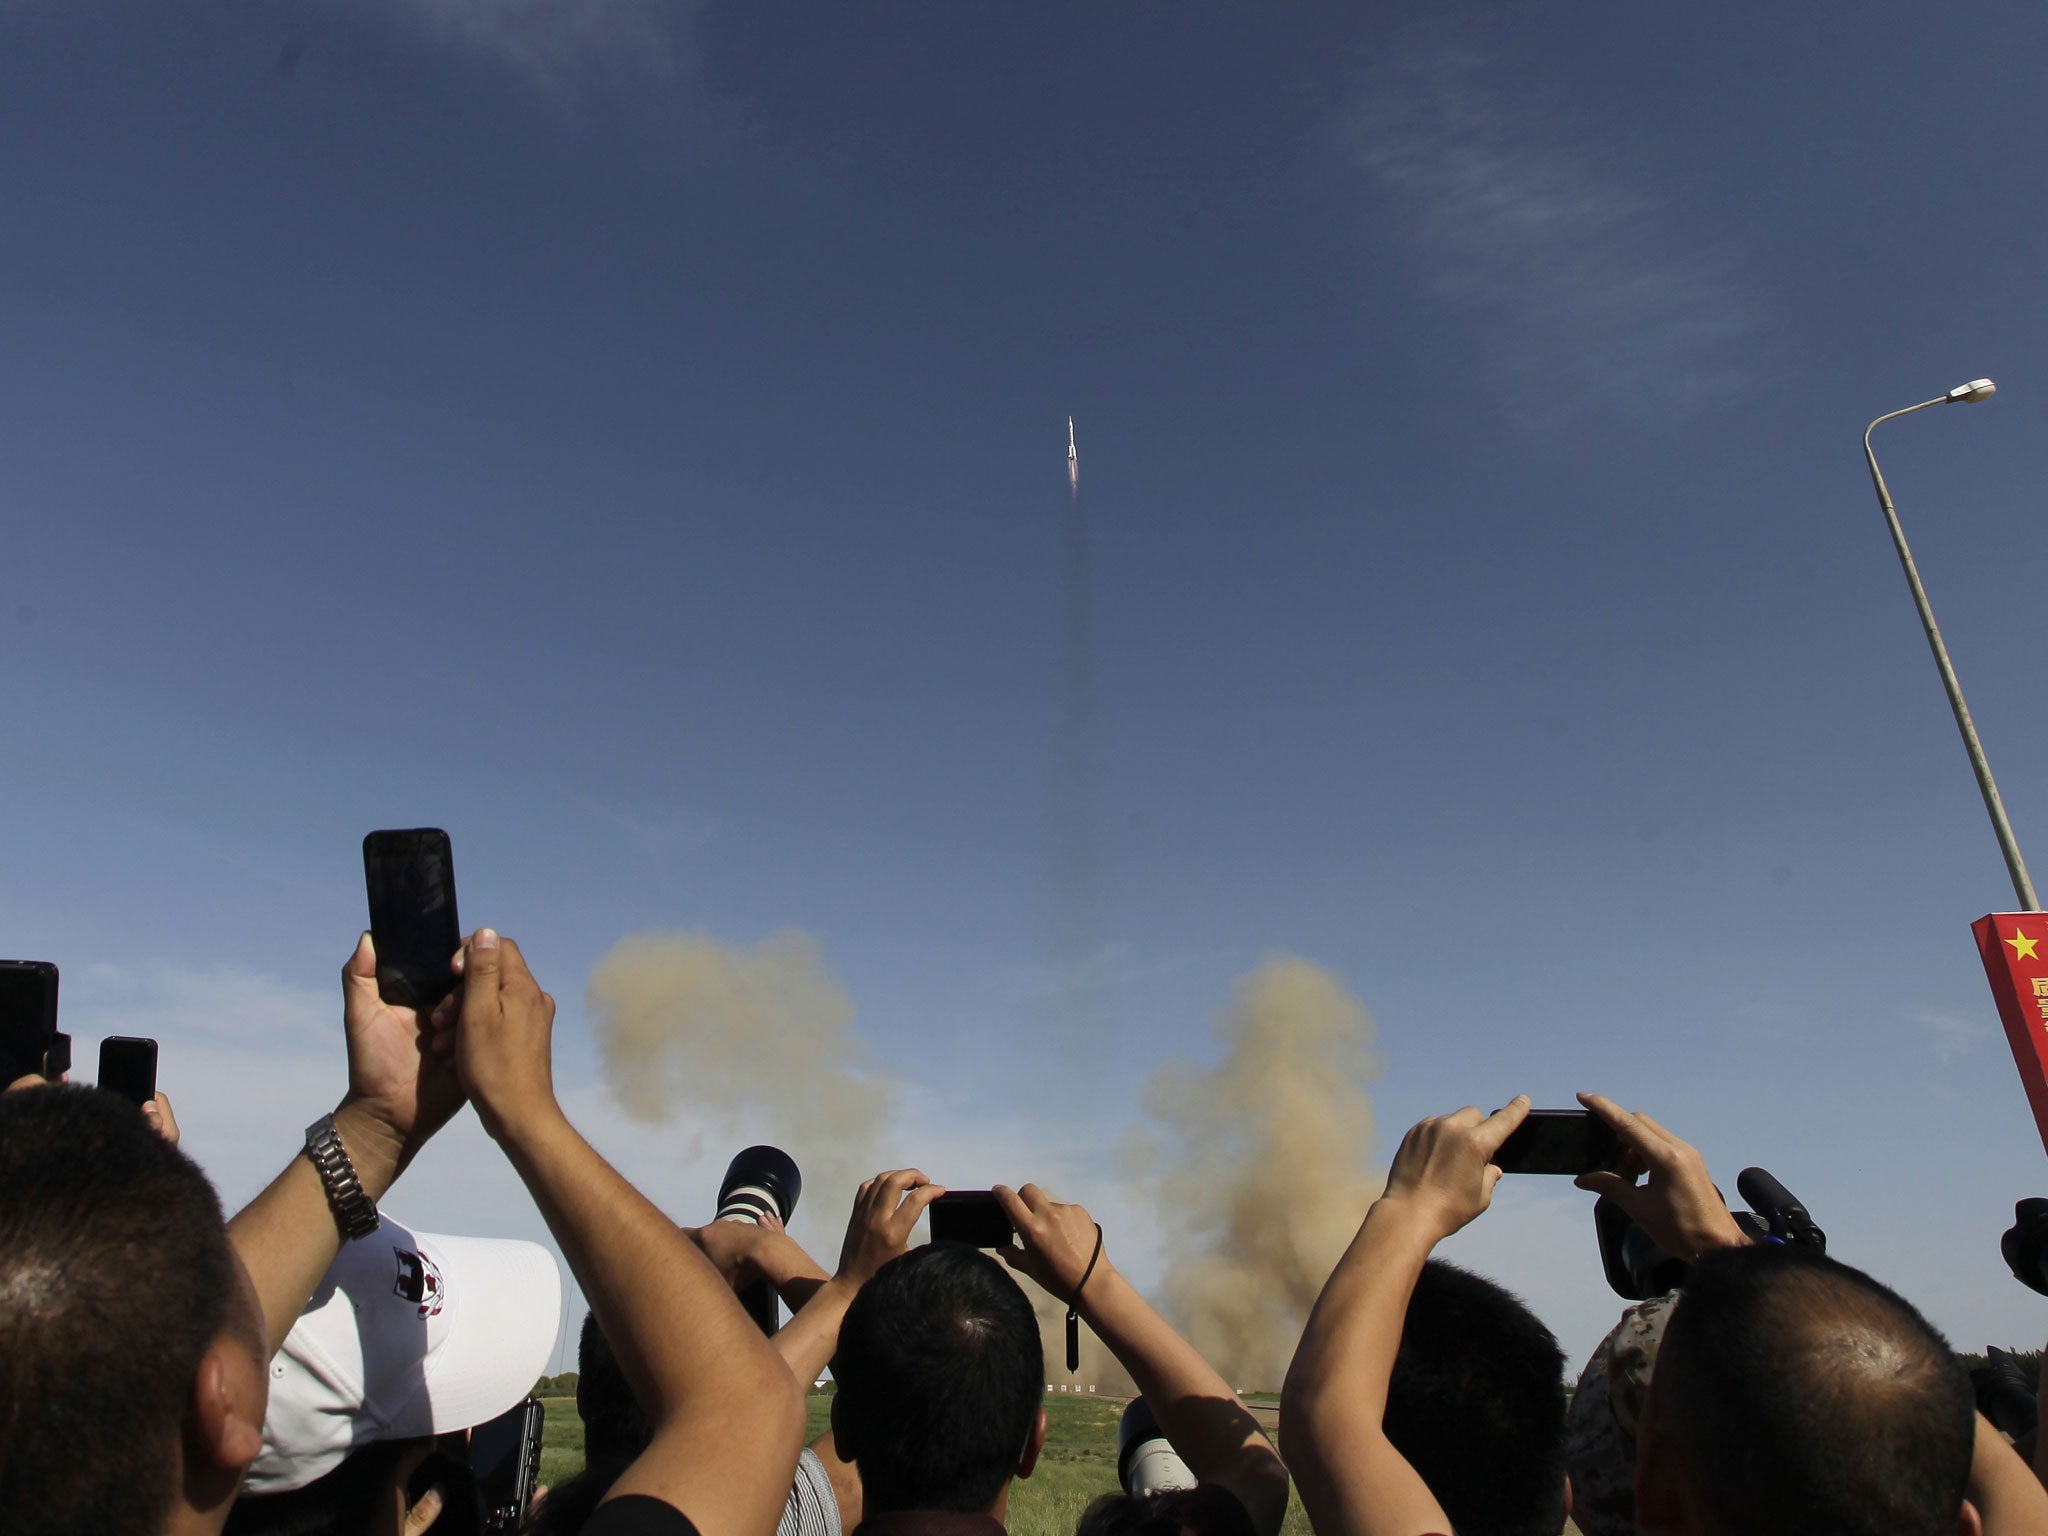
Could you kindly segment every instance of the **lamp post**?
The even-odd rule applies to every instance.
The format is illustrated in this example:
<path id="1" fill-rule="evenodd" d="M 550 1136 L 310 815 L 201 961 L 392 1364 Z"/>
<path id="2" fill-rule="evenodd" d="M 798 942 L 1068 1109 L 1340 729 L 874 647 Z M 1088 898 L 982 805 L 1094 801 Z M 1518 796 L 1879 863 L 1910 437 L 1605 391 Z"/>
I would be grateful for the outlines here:
<path id="1" fill-rule="evenodd" d="M 2022 909 L 2031 912 L 2041 909 L 1989 766 L 1871 445 L 1871 433 L 1881 423 L 1939 404 L 1980 402 L 1994 396 L 1997 387 L 1990 379 L 1976 379 L 1935 398 L 1878 417 L 1866 428 L 1863 443 L 1874 486 L 1983 798 Z"/>

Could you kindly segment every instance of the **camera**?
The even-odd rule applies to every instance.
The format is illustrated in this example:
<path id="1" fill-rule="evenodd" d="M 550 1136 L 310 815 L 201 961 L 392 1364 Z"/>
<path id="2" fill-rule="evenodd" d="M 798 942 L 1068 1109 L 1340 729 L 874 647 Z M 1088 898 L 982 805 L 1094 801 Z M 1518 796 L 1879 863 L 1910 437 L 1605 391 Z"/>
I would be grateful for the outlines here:
<path id="1" fill-rule="evenodd" d="M 1197 1487 L 1198 1480 L 1169 1442 L 1142 1395 L 1127 1404 L 1118 1425 L 1118 1480 L 1126 1494 L 1137 1500 L 1154 1494 Z"/>
<path id="2" fill-rule="evenodd" d="M 802 1186 L 801 1174 L 794 1160 L 785 1152 L 773 1146 L 759 1145 L 745 1148 L 733 1158 L 720 1185 L 715 1221 L 734 1221 L 757 1225 L 770 1212 L 786 1226 L 798 1203 Z M 738 1290 L 740 1303 L 766 1335 L 772 1336 L 778 1329 L 777 1297 L 773 1286 L 759 1281 Z"/>
<path id="3" fill-rule="evenodd" d="M 1604 1195 L 1595 1203 L 1594 1220 L 1604 1274 L 1612 1290 L 1625 1299 L 1637 1302 L 1681 1287 L 1688 1262 L 1666 1252 L 1617 1204 Z M 1751 1209 L 1730 1211 L 1737 1225 L 1755 1239 L 1802 1244 L 1825 1252 L 1827 1238 L 1800 1202 L 1778 1180 L 1762 1168 L 1744 1168 L 1737 1179 L 1738 1191 Z M 2048 1257 L 2048 1222 L 2043 1225 L 2043 1254 Z M 2048 1200 L 2037 1202 L 2048 1214 Z"/>

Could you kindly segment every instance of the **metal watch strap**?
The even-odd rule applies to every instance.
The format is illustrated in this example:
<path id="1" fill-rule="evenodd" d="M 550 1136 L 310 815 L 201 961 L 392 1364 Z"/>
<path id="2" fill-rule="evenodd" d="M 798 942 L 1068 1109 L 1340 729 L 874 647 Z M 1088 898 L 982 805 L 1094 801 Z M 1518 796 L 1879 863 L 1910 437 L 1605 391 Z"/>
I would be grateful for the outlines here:
<path id="1" fill-rule="evenodd" d="M 361 1239 L 376 1231 L 379 1223 L 376 1205 L 364 1189 L 334 1126 L 333 1115 L 322 1117 L 306 1130 L 306 1155 L 318 1172 L 334 1215 L 349 1240 Z"/>

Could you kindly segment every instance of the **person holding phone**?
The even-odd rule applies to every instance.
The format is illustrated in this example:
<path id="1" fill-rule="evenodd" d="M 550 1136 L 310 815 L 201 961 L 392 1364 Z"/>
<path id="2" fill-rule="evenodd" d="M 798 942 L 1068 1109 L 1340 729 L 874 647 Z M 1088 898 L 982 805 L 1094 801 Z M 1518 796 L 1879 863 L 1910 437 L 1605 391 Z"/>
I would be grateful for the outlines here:
<path id="1" fill-rule="evenodd" d="M 54 1085 L 0 1095 L 0 1292 L 16 1299 L 0 1313 L 0 1416 L 11 1428 L 0 1440 L 0 1500 L 13 1534 L 114 1529 L 208 1536 L 220 1529 L 247 1467 L 261 1449 L 272 1341 L 283 1338 L 351 1233 L 375 1231 L 375 1207 L 413 1156 L 462 1104 L 465 1092 L 451 1065 L 425 1051 L 425 1019 L 377 998 L 375 948 L 364 934 L 343 973 L 346 1088 L 331 1114 L 314 1123 L 330 1155 L 321 1166 L 303 1151 L 231 1222 L 223 1223 L 217 1198 L 203 1173 L 120 1096 L 92 1088 Z M 29 1282 L 51 1272 L 65 1275 L 62 1287 Z M 338 1199 L 330 1170 L 346 1165 Z"/>
<path id="2" fill-rule="evenodd" d="M 1530 1100 L 1519 1095 L 1489 1117 L 1471 1106 L 1411 1127 L 1396 1153 L 1384 1188 L 1315 1303 L 1283 1385 L 1281 1423 L 1283 1453 L 1317 1536 L 1448 1536 L 1454 1527 L 1436 1493 L 1389 1438 L 1385 1424 L 1390 1388 L 1411 1297 L 1434 1247 L 1486 1211 L 1502 1171 L 1490 1159 L 1529 1115 Z M 1562 1384 L 1557 1387 L 1557 1480 L 1550 1493 L 1560 1531 L 1570 1507 L 1562 1457 Z M 1472 1446 L 1476 1478 L 1485 1447 Z"/>
<path id="3" fill-rule="evenodd" d="M 594 1536 L 767 1536 L 784 1508 L 802 1443 L 806 1409 L 797 1383 L 709 1259 L 687 1235 L 605 1162 L 567 1120 L 553 1091 L 550 1044 L 555 1002 L 535 981 L 516 943 L 487 928 L 475 932 L 457 957 L 459 1008 L 436 1013 L 429 1055 L 455 1073 L 484 1125 L 524 1181 L 581 1286 L 617 1361 L 654 1424 L 650 1445 L 619 1477 L 584 1530 Z"/>

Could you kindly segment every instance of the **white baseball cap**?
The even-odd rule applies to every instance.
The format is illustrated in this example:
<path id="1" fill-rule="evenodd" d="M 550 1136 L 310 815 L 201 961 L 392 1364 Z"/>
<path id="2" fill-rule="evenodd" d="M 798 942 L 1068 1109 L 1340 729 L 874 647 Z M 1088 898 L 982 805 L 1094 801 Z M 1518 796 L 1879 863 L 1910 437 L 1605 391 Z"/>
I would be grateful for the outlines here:
<path id="1" fill-rule="evenodd" d="M 549 1251 L 531 1242 L 416 1233 L 387 1215 L 373 1234 L 345 1244 L 270 1364 L 269 1398 L 261 1453 L 251 1467 L 244 1491 L 259 1495 L 300 1489 L 333 1469 L 355 1448 L 368 1442 L 439 1434 L 475 1425 L 505 1412 L 528 1395 L 554 1351 L 560 1321 L 561 1285 L 557 1264 Z"/>

